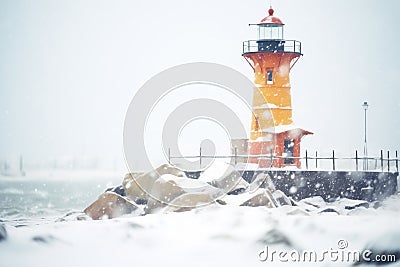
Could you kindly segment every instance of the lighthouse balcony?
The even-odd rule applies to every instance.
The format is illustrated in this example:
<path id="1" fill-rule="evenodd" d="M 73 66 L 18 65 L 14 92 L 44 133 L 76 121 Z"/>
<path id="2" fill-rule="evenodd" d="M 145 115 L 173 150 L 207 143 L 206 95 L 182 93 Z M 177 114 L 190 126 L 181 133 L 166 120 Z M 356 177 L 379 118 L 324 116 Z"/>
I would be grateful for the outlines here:
<path id="1" fill-rule="evenodd" d="M 292 53 L 302 54 L 301 51 L 301 42 L 294 40 L 287 40 L 277 39 L 275 40 L 267 39 L 265 40 L 249 40 L 243 42 L 243 54 L 252 53 L 275 53 L 279 52 Z"/>

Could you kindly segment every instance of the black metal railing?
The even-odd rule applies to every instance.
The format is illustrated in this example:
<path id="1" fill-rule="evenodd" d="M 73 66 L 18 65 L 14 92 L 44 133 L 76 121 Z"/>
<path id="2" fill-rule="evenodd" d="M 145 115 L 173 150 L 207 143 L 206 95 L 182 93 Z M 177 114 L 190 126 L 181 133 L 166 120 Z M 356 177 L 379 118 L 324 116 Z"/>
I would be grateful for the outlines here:
<path id="1" fill-rule="evenodd" d="M 199 159 L 199 167 L 202 168 L 202 163 L 204 159 L 229 159 L 234 164 L 256 158 L 260 160 L 269 160 L 271 164 L 271 169 L 275 159 L 296 159 L 301 160 L 302 164 L 304 170 L 315 169 L 336 171 L 340 162 L 352 163 L 352 168 L 338 168 L 344 170 L 349 171 L 353 170 L 358 171 L 385 171 L 390 172 L 392 171 L 399 172 L 399 165 L 398 150 L 395 151 L 395 157 L 390 158 L 390 153 L 388 150 L 385 156 L 383 150 L 380 151 L 380 156 L 376 157 L 360 157 L 357 150 L 355 152 L 355 157 L 339 157 L 335 156 L 335 150 L 332 150 L 332 154 L 328 156 L 318 156 L 318 152 L 316 151 L 314 156 L 310 156 L 307 150 L 305 152 L 305 156 L 301 157 L 279 156 L 272 153 L 259 155 L 242 155 L 238 154 L 236 148 L 233 155 L 204 155 L 200 147 L 199 155 L 183 156 L 171 156 L 171 151 L 168 149 L 168 162 L 171 163 L 173 159 Z M 330 165 L 327 167 L 322 166 L 321 161 Z"/>
<path id="2" fill-rule="evenodd" d="M 266 52 L 274 53 L 279 52 L 296 53 L 301 54 L 301 43 L 300 41 L 292 40 L 248 40 L 243 42 L 243 54 L 249 53 L 264 52 L 268 53 Z"/>

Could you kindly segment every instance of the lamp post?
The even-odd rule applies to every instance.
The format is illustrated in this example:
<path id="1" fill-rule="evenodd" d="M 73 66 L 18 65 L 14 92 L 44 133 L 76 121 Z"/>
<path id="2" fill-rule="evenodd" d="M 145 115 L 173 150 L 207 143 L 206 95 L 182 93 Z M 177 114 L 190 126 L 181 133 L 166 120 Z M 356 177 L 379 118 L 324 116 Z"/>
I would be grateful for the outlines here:
<path id="1" fill-rule="evenodd" d="M 365 101 L 362 106 L 364 110 L 364 146 L 363 150 L 364 154 L 363 171 L 368 170 L 368 163 L 367 142 L 367 111 L 369 106 L 367 102 Z"/>

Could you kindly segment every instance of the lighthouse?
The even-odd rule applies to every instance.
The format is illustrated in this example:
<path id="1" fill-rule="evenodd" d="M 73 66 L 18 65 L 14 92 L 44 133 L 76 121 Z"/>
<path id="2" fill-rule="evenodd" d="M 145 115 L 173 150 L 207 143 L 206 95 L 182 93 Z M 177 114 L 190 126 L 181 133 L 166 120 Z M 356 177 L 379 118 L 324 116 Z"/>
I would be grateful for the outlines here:
<path id="1" fill-rule="evenodd" d="M 312 133 L 296 126 L 293 121 L 292 116 L 293 108 L 292 110 L 290 75 L 291 70 L 302 55 L 301 46 L 301 42 L 294 40 L 284 40 L 284 24 L 278 17 L 274 16 L 274 11 L 271 7 L 268 11 L 268 16 L 264 18 L 257 24 L 250 24 L 257 27 L 257 40 L 249 40 L 243 42 L 243 56 L 253 69 L 255 77 L 255 87 L 253 97 L 252 111 L 253 111 L 248 148 L 251 157 L 248 162 L 258 163 L 261 168 L 271 167 L 280 168 L 287 166 L 301 167 L 300 156 L 300 145 L 303 137 Z M 275 156 L 273 158 L 265 156 L 266 154 Z M 259 157 L 256 155 L 265 155 Z"/>

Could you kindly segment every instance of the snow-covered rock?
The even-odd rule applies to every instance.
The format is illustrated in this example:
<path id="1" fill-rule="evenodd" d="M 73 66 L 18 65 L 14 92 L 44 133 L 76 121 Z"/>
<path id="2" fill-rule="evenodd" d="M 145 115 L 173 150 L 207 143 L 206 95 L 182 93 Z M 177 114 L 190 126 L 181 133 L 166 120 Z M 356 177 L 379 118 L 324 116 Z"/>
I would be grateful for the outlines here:
<path id="1" fill-rule="evenodd" d="M 214 197 L 208 193 L 186 193 L 177 197 L 171 202 L 166 207 L 163 211 L 166 212 L 178 212 L 187 211 L 204 206 L 207 206 L 211 204 L 217 204 L 217 203 Z"/>
<path id="2" fill-rule="evenodd" d="M 369 207 L 369 203 L 367 201 L 361 200 L 356 200 L 345 198 L 341 198 L 334 202 L 336 206 L 340 207 L 340 208 L 348 210 L 352 210 L 359 207 L 363 207 L 367 208 Z"/>
<path id="3" fill-rule="evenodd" d="M 73 212 L 69 212 L 62 217 L 57 219 L 56 222 L 73 221 L 81 221 L 92 220 L 92 218 L 83 212 L 71 211 Z"/>
<path id="4" fill-rule="evenodd" d="M 136 205 L 127 199 L 113 192 L 105 192 L 94 202 L 83 211 L 90 217 L 95 220 L 102 219 L 109 219 L 114 218 L 140 210 Z"/>
<path id="5" fill-rule="evenodd" d="M 276 190 L 272 192 L 272 196 L 275 200 L 278 206 L 286 206 L 284 205 L 292 206 L 292 203 L 290 199 L 280 190 Z M 266 190 L 268 190 L 267 188 Z"/>
<path id="6" fill-rule="evenodd" d="M 252 192 L 253 192 L 259 188 L 265 188 L 271 191 L 272 192 L 276 190 L 276 189 L 273 183 L 269 174 L 262 172 L 263 173 L 255 174 L 255 176 L 256 176 L 249 186 L 249 191 Z"/>
<path id="7" fill-rule="evenodd" d="M 324 213 L 328 213 L 338 215 L 343 213 L 340 208 L 333 206 L 326 206 L 319 208 L 314 212 L 320 214 Z"/>
<path id="8" fill-rule="evenodd" d="M 248 182 L 244 181 L 241 174 L 236 170 L 234 166 L 226 163 L 216 162 L 210 166 L 200 175 L 199 180 L 207 182 L 213 186 L 222 190 L 226 193 L 228 193 L 245 189 L 248 187 Z"/>
<path id="9" fill-rule="evenodd" d="M 309 216 L 310 214 L 310 213 L 296 206 L 293 206 L 285 205 L 277 208 L 277 210 L 278 210 L 285 215 L 292 215 L 305 216 Z"/>
<path id="10" fill-rule="evenodd" d="M 126 175 L 124 179 L 122 184 L 124 188 L 127 198 L 135 202 L 146 202 L 153 187 L 154 182 L 163 175 L 168 174 L 173 175 L 179 177 L 186 177 L 185 173 L 181 170 L 173 166 L 167 164 L 163 164 L 154 170 L 146 173 L 130 173 Z"/>
<path id="11" fill-rule="evenodd" d="M 300 200 L 299 202 L 312 206 L 316 208 L 321 208 L 326 206 L 327 205 L 324 199 L 320 196 L 313 196 L 315 197 L 311 197 Z"/>
<path id="12" fill-rule="evenodd" d="M 178 177 L 174 175 L 170 174 L 165 174 L 158 178 L 154 183 L 151 189 L 149 199 L 147 205 L 145 209 L 146 214 L 156 212 L 160 209 L 165 207 L 168 205 L 179 196 L 188 193 L 193 193 L 185 197 L 187 203 L 190 203 L 189 196 L 192 196 L 193 198 L 198 197 L 196 194 L 208 194 L 211 201 L 210 203 L 215 199 L 223 194 L 222 190 L 218 189 L 203 181 L 199 180 Z M 197 203 L 195 199 L 191 202 L 195 204 Z M 179 202 L 177 199 L 177 203 Z"/>
<path id="13" fill-rule="evenodd" d="M 266 189 L 258 189 L 257 191 L 252 194 L 249 194 L 250 198 L 243 202 L 240 206 L 247 206 L 254 207 L 263 206 L 271 208 L 275 207 L 279 206 L 278 205 L 275 200 L 270 191 Z"/>

